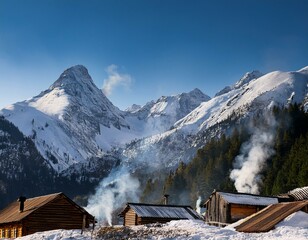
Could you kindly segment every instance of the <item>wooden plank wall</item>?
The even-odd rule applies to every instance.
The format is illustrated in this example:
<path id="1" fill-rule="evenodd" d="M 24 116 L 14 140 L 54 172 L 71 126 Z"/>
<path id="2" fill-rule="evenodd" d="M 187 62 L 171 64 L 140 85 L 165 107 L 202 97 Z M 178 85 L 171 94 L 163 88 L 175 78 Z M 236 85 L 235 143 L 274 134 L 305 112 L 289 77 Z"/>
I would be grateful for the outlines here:
<path id="1" fill-rule="evenodd" d="M 235 204 L 231 204 L 231 221 L 234 222 L 244 218 L 253 214 L 257 212 L 258 211 L 258 207 L 256 206 L 243 205 Z"/>
<path id="2" fill-rule="evenodd" d="M 136 219 L 136 214 L 131 208 L 125 213 L 124 220 L 124 226 L 130 226 L 135 225 L 137 224 Z"/>
<path id="3" fill-rule="evenodd" d="M 54 200 L 50 202 L 36 211 L 29 215 L 24 222 L 25 230 L 25 235 L 31 234 L 40 231 L 44 231 L 56 229 L 81 229 L 83 221 L 83 213 L 80 211 L 63 197 Z"/>
<path id="4" fill-rule="evenodd" d="M 5 224 L 0 227 L 0 238 L 12 238 L 21 237 L 22 235 L 22 229 L 23 229 L 21 224 L 19 223 L 13 224 L 15 223 L 11 223 L 9 224 Z"/>

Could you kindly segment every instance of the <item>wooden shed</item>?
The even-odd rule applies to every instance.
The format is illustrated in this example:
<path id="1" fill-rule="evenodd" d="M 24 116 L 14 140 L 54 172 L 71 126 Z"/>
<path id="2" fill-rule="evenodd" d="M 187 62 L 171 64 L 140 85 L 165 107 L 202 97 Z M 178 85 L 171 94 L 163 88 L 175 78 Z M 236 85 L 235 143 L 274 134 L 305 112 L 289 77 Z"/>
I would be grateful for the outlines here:
<path id="1" fill-rule="evenodd" d="M 127 226 L 136 225 L 141 225 L 151 223 L 164 223 L 168 222 L 172 220 L 197 219 L 201 219 L 201 216 L 189 206 L 167 205 L 155 205 L 151 204 L 133 203 L 127 203 L 127 204 L 123 211 L 118 215 L 124 218 L 123 226 Z"/>
<path id="2" fill-rule="evenodd" d="M 206 208 L 205 219 L 208 224 L 223 226 L 235 222 L 259 211 L 269 205 L 272 204 L 278 203 L 278 198 L 274 197 L 266 197 L 257 195 L 242 193 L 228 193 L 224 192 L 214 191 L 206 202 L 205 201 L 204 207 Z"/>
<path id="3" fill-rule="evenodd" d="M 4 209 L 0 211 L 0 238 L 14 238 L 31 234 L 37 232 L 58 229 L 81 229 L 84 227 L 89 227 L 89 223 L 94 223 L 94 217 L 62 193 L 53 194 L 27 199 L 24 197 L 20 197 L 18 201 L 12 203 Z"/>

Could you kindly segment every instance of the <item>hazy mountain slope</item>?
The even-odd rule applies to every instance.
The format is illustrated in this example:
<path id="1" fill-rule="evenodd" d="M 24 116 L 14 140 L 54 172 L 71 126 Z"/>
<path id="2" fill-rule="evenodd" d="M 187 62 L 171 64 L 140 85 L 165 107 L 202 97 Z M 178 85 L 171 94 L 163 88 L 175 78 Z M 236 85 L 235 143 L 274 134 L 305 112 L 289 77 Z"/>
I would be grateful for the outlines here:
<path id="1" fill-rule="evenodd" d="M 210 98 L 197 89 L 190 92 L 168 97 L 162 97 L 155 102 L 149 103 L 142 107 L 126 112 L 121 111 L 110 102 L 100 89 L 96 87 L 86 68 L 81 65 L 77 65 L 66 70 L 60 75 L 59 79 L 46 90 L 31 99 L 11 105 L 1 110 L 0 114 L 13 123 L 27 136 L 31 137 L 40 153 L 57 172 L 75 172 L 79 169 L 89 165 L 89 171 L 93 171 L 94 165 L 87 162 L 97 162 L 99 166 L 105 166 L 101 161 L 108 160 L 108 166 L 114 165 L 110 162 L 111 156 L 105 153 L 115 147 L 123 146 L 133 140 L 138 139 L 168 130 L 175 122 L 189 113 L 201 103 Z M 75 171 L 71 168 L 77 167 Z"/>
<path id="2" fill-rule="evenodd" d="M 252 78 L 248 81 L 240 81 L 244 84 L 236 84 L 237 87 L 232 87 L 230 91 L 215 97 L 208 101 L 203 103 L 186 116 L 177 122 L 169 131 L 136 141 L 128 145 L 123 151 L 123 155 L 127 162 L 132 165 L 140 166 L 140 163 L 149 162 L 154 167 L 174 167 L 181 161 L 188 162 L 194 155 L 198 148 L 206 144 L 206 139 L 219 135 L 232 126 L 226 126 L 222 129 L 221 123 L 233 115 L 242 118 L 246 118 L 252 116 L 259 111 L 263 111 L 275 105 L 280 106 L 286 106 L 291 103 L 298 103 L 307 106 L 308 80 L 307 67 L 297 72 L 281 72 L 277 71 L 262 76 L 258 78 Z"/>
<path id="3" fill-rule="evenodd" d="M 210 97 L 206 95 L 198 89 L 195 89 L 187 93 L 182 93 L 177 95 L 171 96 L 164 96 L 160 98 L 156 101 L 152 101 L 141 107 L 132 106 L 129 111 L 127 111 L 125 118 L 135 130 L 141 132 L 143 137 L 164 132 L 170 129 L 173 124 L 188 114 L 197 107 L 203 102 L 210 100 Z"/>

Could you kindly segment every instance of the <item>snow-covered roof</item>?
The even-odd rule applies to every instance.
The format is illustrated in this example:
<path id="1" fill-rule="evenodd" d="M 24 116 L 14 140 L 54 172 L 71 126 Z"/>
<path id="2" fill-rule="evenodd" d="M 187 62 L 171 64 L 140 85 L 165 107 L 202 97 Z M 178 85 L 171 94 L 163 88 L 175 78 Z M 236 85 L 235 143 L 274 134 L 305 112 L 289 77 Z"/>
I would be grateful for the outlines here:
<path id="1" fill-rule="evenodd" d="M 134 210 L 135 213 L 140 217 L 162 218 L 175 219 L 200 219 L 200 216 L 189 206 L 164 205 L 141 204 L 139 203 L 128 203 L 126 209 L 129 207 Z"/>
<path id="2" fill-rule="evenodd" d="M 247 205 L 266 206 L 271 205 L 269 204 L 274 204 L 278 203 L 278 198 L 274 197 L 267 197 L 249 194 L 239 193 L 232 193 L 218 192 L 218 194 L 222 196 L 228 203 L 240 204 Z"/>
<path id="3" fill-rule="evenodd" d="M 308 198 L 308 186 L 301 188 L 297 188 L 289 192 L 288 195 L 293 197 L 296 200 L 307 200 Z"/>

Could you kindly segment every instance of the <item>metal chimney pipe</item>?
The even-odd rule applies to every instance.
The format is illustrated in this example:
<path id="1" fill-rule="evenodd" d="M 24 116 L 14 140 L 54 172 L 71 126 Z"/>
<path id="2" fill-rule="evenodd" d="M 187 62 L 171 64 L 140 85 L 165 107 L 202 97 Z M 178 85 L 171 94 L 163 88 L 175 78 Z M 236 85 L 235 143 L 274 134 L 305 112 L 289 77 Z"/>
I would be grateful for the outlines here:
<path id="1" fill-rule="evenodd" d="M 22 196 L 20 196 L 17 201 L 20 202 L 19 207 L 19 212 L 23 212 L 24 210 L 24 202 L 26 201 L 26 197 Z"/>
<path id="2" fill-rule="evenodd" d="M 164 196 L 164 205 L 168 205 L 168 200 L 169 196 L 170 195 L 166 194 Z"/>

